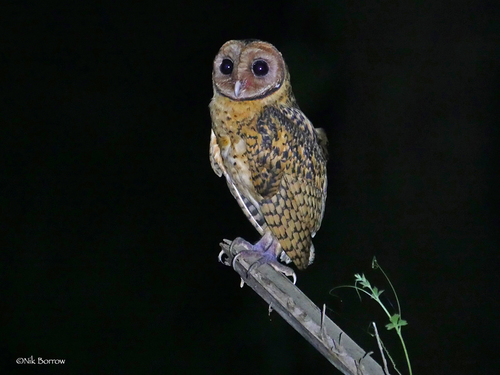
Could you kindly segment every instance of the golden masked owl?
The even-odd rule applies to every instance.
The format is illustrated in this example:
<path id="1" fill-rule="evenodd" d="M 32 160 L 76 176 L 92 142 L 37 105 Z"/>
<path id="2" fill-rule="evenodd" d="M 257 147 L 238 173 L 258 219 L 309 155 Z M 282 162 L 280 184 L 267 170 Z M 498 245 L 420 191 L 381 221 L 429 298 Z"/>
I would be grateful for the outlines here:
<path id="1" fill-rule="evenodd" d="M 281 53 L 271 44 L 256 40 L 230 40 L 223 45 L 214 59 L 212 77 L 214 94 L 209 107 L 212 121 L 210 148 L 210 157 L 212 168 L 219 177 L 224 175 L 230 190 L 249 220 L 263 237 L 254 246 L 239 238 L 240 244 L 248 251 L 261 253 L 260 262 L 283 266 L 276 261 L 281 253 L 283 260 L 288 260 L 282 252 L 300 269 L 304 269 L 314 260 L 314 248 L 312 239 L 320 227 L 324 212 L 327 193 L 327 139 L 323 130 L 315 128 L 299 108 L 292 92 L 289 73 Z"/>

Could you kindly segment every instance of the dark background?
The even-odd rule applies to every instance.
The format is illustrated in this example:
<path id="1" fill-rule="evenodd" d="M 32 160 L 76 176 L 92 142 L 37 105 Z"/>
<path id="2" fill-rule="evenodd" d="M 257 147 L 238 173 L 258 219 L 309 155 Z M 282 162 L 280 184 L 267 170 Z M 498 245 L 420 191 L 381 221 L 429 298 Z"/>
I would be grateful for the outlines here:
<path id="1" fill-rule="evenodd" d="M 22 0 L 3 7 L 1 42 L 1 136 L 0 373 L 91 374 L 331 374 L 337 371 L 275 313 L 268 317 L 266 304 L 247 287 L 240 289 L 237 274 L 217 262 L 219 240 L 240 236 L 253 241 L 259 239 L 224 184 L 212 171 L 208 159 L 212 60 L 222 44 L 229 39 L 256 38 L 272 42 L 286 57 L 299 105 L 316 126 L 324 127 L 330 139 L 329 196 L 323 225 L 315 240 L 317 260 L 307 271 L 298 273 L 298 286 L 320 306 L 327 302 L 329 315 L 366 350 L 378 351 L 367 325 L 375 319 L 390 351 L 405 374 L 405 365 L 397 339 L 382 327 L 387 322 L 379 308 L 365 297 L 361 304 L 352 290 L 329 292 L 335 286 L 353 283 L 353 274 L 364 272 L 380 289 L 390 289 L 370 266 L 374 254 L 397 288 L 407 325 L 403 332 L 416 374 L 450 374 L 495 373 L 498 369 L 498 221 L 498 148 L 500 15 L 494 1 L 422 2 L 410 5 L 394 2 L 358 1 L 291 1 L 228 3 L 198 1 L 117 3 L 113 5 L 52 6 L 45 2 L 34 8 Z M 66 366 L 15 365 L 16 357 L 66 358 Z M 388 291 L 385 300 L 392 312 L 395 299 Z"/>

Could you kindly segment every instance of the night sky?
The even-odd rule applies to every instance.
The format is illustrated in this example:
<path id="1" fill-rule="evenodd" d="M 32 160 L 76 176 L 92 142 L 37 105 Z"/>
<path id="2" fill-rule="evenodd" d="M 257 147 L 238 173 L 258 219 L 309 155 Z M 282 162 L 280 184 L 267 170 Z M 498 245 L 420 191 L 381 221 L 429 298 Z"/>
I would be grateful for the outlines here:
<path id="1" fill-rule="evenodd" d="M 0 186 L 0 374 L 336 374 L 336 370 L 275 313 L 268 315 L 267 305 L 248 287 L 240 289 L 237 273 L 217 262 L 220 240 L 240 236 L 255 242 L 259 237 L 228 191 L 225 181 L 213 174 L 208 157 L 212 60 L 222 44 L 229 39 L 255 38 L 271 42 L 285 55 L 298 104 L 315 126 L 324 128 L 329 137 L 328 200 L 322 227 L 315 238 L 316 262 L 298 275 L 298 287 L 320 306 L 327 303 L 329 316 L 367 351 L 377 351 L 376 343 L 369 333 L 368 324 L 374 319 L 399 369 L 406 374 L 401 348 L 394 333 L 383 328 L 387 322 L 379 307 L 365 297 L 361 303 L 353 290 L 330 290 L 336 286 L 354 283 L 354 273 L 365 273 L 383 293 L 391 313 L 397 304 L 381 274 L 370 269 L 375 255 L 399 293 L 403 317 L 409 324 L 403 331 L 415 374 L 484 374 L 498 372 L 498 268 L 500 261 L 498 225 L 498 145 L 500 105 L 500 12 L 494 1 L 421 2 L 412 5 L 371 1 L 286 1 L 228 3 L 192 1 L 120 3 L 74 6 L 29 5 L 23 0 L 2 8 L 0 118 L 1 165 Z M 66 365 L 16 365 L 16 358 L 66 359 Z"/>

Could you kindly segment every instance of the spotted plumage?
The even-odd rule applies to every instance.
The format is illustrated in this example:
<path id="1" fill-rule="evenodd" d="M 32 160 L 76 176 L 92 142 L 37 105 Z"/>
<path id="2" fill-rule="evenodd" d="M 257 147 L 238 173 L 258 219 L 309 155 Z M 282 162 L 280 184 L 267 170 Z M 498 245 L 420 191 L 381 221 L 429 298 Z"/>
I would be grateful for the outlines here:
<path id="1" fill-rule="evenodd" d="M 224 175 L 230 190 L 249 220 L 262 236 L 269 236 L 273 239 L 271 247 L 275 257 L 283 251 L 300 270 L 306 268 L 314 258 L 312 239 L 320 227 L 325 207 L 327 182 L 326 171 L 327 152 L 326 148 L 327 140 L 323 129 L 316 129 L 298 107 L 292 92 L 288 70 L 280 52 L 271 44 L 254 40 L 228 41 L 221 48 L 214 61 L 213 70 L 213 81 L 214 95 L 210 104 L 212 127 L 210 147 L 210 156 L 212 167 L 218 176 Z"/>

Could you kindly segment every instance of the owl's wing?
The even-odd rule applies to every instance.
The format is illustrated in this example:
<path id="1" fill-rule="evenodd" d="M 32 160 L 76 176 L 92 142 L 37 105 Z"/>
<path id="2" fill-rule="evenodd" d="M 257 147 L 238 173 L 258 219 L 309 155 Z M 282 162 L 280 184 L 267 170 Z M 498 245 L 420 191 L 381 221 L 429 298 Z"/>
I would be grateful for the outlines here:
<path id="1" fill-rule="evenodd" d="M 267 228 L 267 225 L 264 218 L 261 213 L 257 208 L 257 205 L 250 196 L 247 197 L 241 194 L 236 187 L 232 178 L 227 172 L 224 166 L 220 152 L 220 148 L 217 142 L 214 132 L 211 132 L 210 149 L 210 159 L 211 165 L 215 173 L 220 177 L 224 174 L 229 189 L 231 193 L 236 200 L 248 219 L 261 235 L 262 235 Z"/>
<path id="2" fill-rule="evenodd" d="M 316 220 L 316 225 L 311 232 L 311 236 L 314 237 L 319 229 L 323 218 L 326 204 L 327 192 L 327 176 L 326 163 L 328 159 L 328 141 L 325 130 L 321 128 L 315 128 L 306 116 L 298 108 L 292 107 L 283 107 L 282 110 L 286 117 L 295 124 L 296 124 L 302 133 L 308 133 L 313 140 L 312 144 L 317 146 L 313 147 L 313 165 L 316 177 L 314 181 L 314 186 L 319 189 L 320 189 L 321 193 L 316 195 L 320 202 L 319 207 L 315 207 L 315 210 L 320 209 L 320 215 L 318 220 Z"/>
<path id="3" fill-rule="evenodd" d="M 283 249 L 299 269 L 303 269 L 313 261 L 314 249 L 311 239 L 319 228 L 322 219 L 326 197 L 326 155 L 322 143 L 326 138 L 319 140 L 318 132 L 300 110 L 295 108 L 267 107 L 257 121 L 257 135 L 255 144 L 247 143 L 249 164 L 255 189 L 262 196 L 261 211 L 269 228 L 279 241 Z"/>

